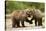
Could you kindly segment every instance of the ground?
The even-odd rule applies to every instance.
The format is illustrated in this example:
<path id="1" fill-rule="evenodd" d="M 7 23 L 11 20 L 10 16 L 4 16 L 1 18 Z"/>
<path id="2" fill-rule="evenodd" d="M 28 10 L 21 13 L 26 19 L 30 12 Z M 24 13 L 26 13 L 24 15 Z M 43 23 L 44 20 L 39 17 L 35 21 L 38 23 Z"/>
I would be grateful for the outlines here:
<path id="1" fill-rule="evenodd" d="M 30 24 L 26 22 L 24 22 L 26 27 L 14 28 L 12 28 L 12 23 L 11 19 L 6 19 L 6 31 L 14 31 L 23 30 L 27 30 L 36 29 L 40 29 L 46 27 L 44 25 L 45 25 L 43 21 L 43 25 L 44 26 L 35 26 L 35 25 L 33 20 L 33 24 Z M 21 23 L 20 24 L 21 26 Z"/>

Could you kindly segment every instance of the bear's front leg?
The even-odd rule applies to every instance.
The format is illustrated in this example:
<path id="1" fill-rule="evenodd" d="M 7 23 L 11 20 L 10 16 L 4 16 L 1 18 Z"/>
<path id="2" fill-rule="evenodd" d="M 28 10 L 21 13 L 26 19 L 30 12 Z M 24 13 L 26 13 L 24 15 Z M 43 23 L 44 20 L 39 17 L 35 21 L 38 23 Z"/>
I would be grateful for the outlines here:
<path id="1" fill-rule="evenodd" d="M 20 21 L 18 19 L 17 23 L 17 27 L 20 27 Z"/>
<path id="2" fill-rule="evenodd" d="M 22 25 L 22 27 L 25 27 L 24 22 L 25 21 L 21 21 Z"/>
<path id="3" fill-rule="evenodd" d="M 37 26 L 37 22 L 38 22 L 36 18 L 35 20 L 35 26 Z"/>

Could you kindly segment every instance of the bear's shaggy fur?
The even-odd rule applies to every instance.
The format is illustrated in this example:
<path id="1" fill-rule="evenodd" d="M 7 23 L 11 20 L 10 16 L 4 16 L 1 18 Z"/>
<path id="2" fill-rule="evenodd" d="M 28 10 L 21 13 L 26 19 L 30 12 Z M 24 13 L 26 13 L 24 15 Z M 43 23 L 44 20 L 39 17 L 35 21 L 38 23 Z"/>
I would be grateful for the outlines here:
<path id="1" fill-rule="evenodd" d="M 29 22 L 30 23 L 30 21 L 27 20 L 27 18 L 30 13 L 29 13 L 29 11 L 13 11 L 13 13 L 12 13 L 12 27 L 20 27 L 20 21 L 22 25 L 22 27 L 25 27 L 24 22 L 25 20 L 27 20 L 27 22 Z M 28 13 L 27 13 L 28 12 Z"/>
<path id="2" fill-rule="evenodd" d="M 38 9 L 33 9 L 33 11 L 30 11 L 33 17 L 31 20 L 31 23 L 34 18 L 35 20 L 35 26 L 37 26 L 37 22 L 38 22 L 38 26 L 42 26 L 42 14 L 40 10 Z"/>

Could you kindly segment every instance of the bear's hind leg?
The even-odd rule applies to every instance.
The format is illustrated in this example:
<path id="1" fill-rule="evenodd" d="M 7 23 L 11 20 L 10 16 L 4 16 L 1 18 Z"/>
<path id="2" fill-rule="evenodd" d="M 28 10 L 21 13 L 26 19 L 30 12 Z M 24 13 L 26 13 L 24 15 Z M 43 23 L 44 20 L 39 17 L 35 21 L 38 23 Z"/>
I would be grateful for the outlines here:
<path id="1" fill-rule="evenodd" d="M 15 18 L 12 18 L 12 27 L 15 28 L 16 26 L 16 22 Z"/>
<path id="2" fill-rule="evenodd" d="M 16 22 L 12 23 L 12 27 L 15 28 L 16 27 L 16 23 L 14 23 Z"/>
<path id="3" fill-rule="evenodd" d="M 38 22 L 38 26 L 42 26 L 42 18 L 40 18 Z"/>

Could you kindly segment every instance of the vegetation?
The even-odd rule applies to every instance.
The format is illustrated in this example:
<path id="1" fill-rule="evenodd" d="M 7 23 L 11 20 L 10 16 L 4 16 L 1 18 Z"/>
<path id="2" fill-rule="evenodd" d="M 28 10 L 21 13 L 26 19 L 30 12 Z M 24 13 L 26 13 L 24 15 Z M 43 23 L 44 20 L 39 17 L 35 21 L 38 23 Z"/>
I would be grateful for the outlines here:
<path id="1" fill-rule="evenodd" d="M 22 2 L 18 1 L 6 1 L 6 14 L 10 13 L 14 10 L 22 10 L 28 8 L 35 8 L 40 9 L 43 13 L 44 11 L 45 4 L 43 3 L 31 2 L 24 2 L 20 1 Z"/>

